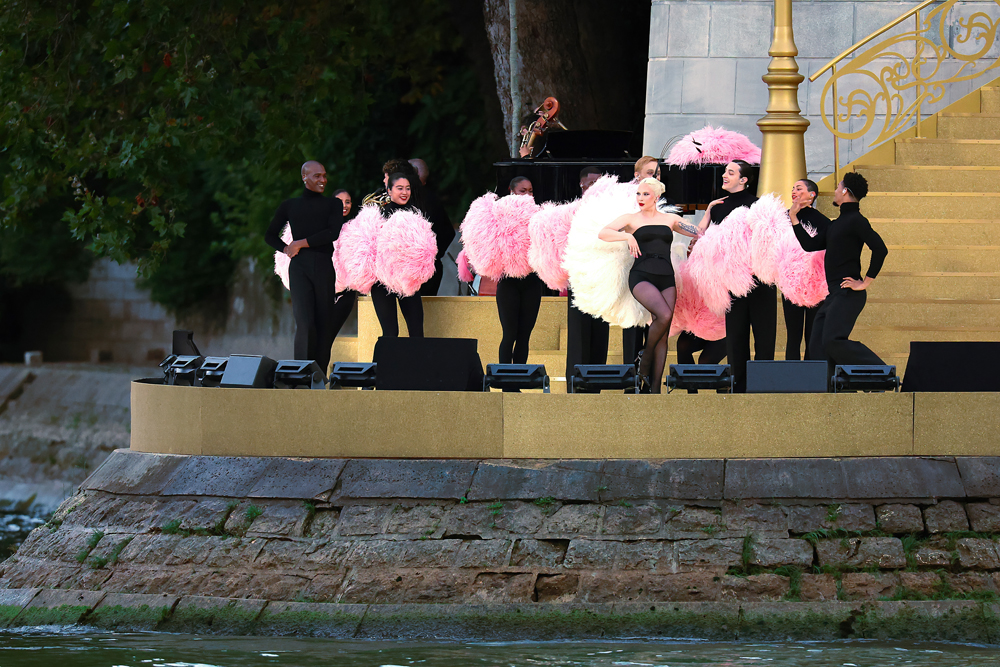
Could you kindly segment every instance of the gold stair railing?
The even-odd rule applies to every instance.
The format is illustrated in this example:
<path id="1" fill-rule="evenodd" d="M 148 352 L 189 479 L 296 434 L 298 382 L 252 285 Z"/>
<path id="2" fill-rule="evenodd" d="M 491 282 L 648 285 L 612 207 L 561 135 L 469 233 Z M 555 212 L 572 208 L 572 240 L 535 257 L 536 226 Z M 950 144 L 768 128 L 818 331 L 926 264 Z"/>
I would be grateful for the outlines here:
<path id="1" fill-rule="evenodd" d="M 821 113 L 824 123 L 834 136 L 835 183 L 840 181 L 839 139 L 851 140 L 864 137 L 880 117 L 885 116 L 878 135 L 869 145 L 869 149 L 892 139 L 915 125 L 919 139 L 923 103 L 932 104 L 942 100 L 948 85 L 978 77 L 1000 65 L 1000 58 L 990 62 L 984 59 L 995 43 L 1000 19 L 994 19 L 984 12 L 975 10 L 980 3 L 969 3 L 958 0 L 926 0 L 843 52 L 808 78 L 812 83 L 829 70 L 832 74 L 824 87 L 821 99 Z M 861 51 L 863 47 L 912 17 L 915 22 L 914 30 L 890 36 Z M 860 128 L 852 130 L 848 124 L 853 117 L 865 119 Z M 968 16 L 960 16 L 957 5 L 972 11 Z M 838 84 L 851 90 L 845 95 L 838 95 Z M 833 108 L 827 109 L 831 99 Z M 1000 0 L 993 1 L 1000 7 Z"/>

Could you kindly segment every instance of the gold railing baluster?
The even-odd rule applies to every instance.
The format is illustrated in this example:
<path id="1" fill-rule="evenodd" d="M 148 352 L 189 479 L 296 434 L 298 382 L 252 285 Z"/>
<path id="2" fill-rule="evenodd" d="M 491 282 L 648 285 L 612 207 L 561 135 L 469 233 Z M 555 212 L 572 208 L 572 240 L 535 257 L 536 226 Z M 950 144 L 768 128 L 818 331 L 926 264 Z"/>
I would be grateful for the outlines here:
<path id="1" fill-rule="evenodd" d="M 840 182 L 839 174 L 840 172 L 839 147 L 839 136 L 838 132 L 839 126 L 839 115 L 837 110 L 838 100 L 837 95 L 836 72 L 836 65 L 832 67 L 833 86 L 832 84 L 833 106 L 833 120 L 834 130 L 833 134 L 834 144 L 835 180 L 835 184 Z"/>
<path id="2" fill-rule="evenodd" d="M 925 0 L 836 57 L 809 77 L 811 83 L 829 71 L 830 77 L 820 98 L 825 106 L 827 87 L 833 93 L 832 121 L 825 109 L 821 111 L 824 123 L 835 136 L 835 172 L 839 178 L 839 139 L 851 140 L 866 137 L 878 118 L 885 115 L 877 136 L 868 145 L 874 147 L 898 136 L 913 124 L 916 137 L 922 138 L 923 101 L 935 104 L 944 98 L 948 85 L 971 80 L 1000 67 L 1000 59 L 986 60 L 996 41 L 1000 21 L 974 5 L 960 4 L 970 12 L 967 16 L 956 16 L 951 24 L 945 21 L 960 0 Z M 874 40 L 911 17 L 916 21 L 914 31 Z M 954 41 L 944 34 L 950 24 L 959 28 Z M 846 90 L 843 100 L 845 111 L 843 119 L 839 116 L 840 90 Z M 945 61 L 956 64 L 950 74 L 943 73 Z M 913 56 L 905 56 L 910 41 L 914 50 Z M 865 121 L 857 125 L 850 124 L 852 117 Z M 909 104 L 905 100 L 912 92 L 914 98 Z M 848 121 L 848 127 L 841 127 L 841 120 Z M 933 34 L 936 21 L 938 34 Z M 879 63 L 888 59 L 890 64 Z M 1000 0 L 993 1 L 999 7 Z"/>

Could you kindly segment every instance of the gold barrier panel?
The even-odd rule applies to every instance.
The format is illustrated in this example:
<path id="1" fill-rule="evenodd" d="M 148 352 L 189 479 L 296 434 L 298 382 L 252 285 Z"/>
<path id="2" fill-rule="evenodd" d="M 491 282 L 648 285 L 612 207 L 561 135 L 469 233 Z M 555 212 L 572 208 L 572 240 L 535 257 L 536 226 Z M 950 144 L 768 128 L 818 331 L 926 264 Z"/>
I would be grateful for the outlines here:
<path id="1" fill-rule="evenodd" d="M 914 454 L 928 456 L 997 456 L 1000 451 L 1000 393 L 916 393 L 914 397 Z"/>
<path id="2" fill-rule="evenodd" d="M 736 458 L 940 455 L 1000 455 L 1000 428 L 994 418 L 1000 399 L 997 394 L 769 394 L 733 395 L 676 393 L 658 396 L 621 394 L 579 395 L 455 392 L 265 390 L 177 387 L 137 382 L 132 383 L 132 449 L 145 452 L 237 456 L 437 458 Z"/>

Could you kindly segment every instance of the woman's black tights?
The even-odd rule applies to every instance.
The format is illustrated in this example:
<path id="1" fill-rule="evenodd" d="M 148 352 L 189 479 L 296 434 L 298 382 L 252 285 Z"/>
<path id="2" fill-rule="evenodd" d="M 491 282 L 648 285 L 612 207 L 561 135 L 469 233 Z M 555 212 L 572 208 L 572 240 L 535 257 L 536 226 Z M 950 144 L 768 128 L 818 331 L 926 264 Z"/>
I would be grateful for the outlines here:
<path id="1" fill-rule="evenodd" d="M 652 314 L 653 319 L 650 325 L 647 340 L 639 370 L 640 374 L 649 377 L 652 393 L 661 393 L 662 378 L 667 354 L 667 343 L 676 297 L 676 288 L 672 287 L 659 291 L 652 283 L 644 281 L 636 284 L 632 292 L 634 297 Z"/>
<path id="2" fill-rule="evenodd" d="M 539 277 L 533 273 L 523 278 L 505 277 L 498 282 L 496 288 L 496 299 L 502 331 L 502 338 L 499 348 L 499 364 L 526 364 L 528 358 L 530 337 L 540 309 L 540 302 L 544 285 Z"/>
<path id="3" fill-rule="evenodd" d="M 396 307 L 397 300 L 407 326 L 409 338 L 423 338 L 423 312 L 421 298 L 418 294 L 407 297 L 398 297 L 379 282 L 372 286 L 370 294 L 374 308 L 382 330 L 382 337 L 399 337 L 399 328 Z"/>

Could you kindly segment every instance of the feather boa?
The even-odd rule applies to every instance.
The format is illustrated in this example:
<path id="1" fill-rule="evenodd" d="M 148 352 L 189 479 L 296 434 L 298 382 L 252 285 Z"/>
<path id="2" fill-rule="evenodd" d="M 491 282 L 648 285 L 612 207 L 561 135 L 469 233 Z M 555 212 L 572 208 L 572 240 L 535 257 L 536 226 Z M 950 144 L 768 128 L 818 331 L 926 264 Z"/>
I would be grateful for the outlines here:
<path id="1" fill-rule="evenodd" d="M 760 164 L 761 149 L 751 142 L 749 138 L 740 133 L 726 130 L 721 126 L 717 128 L 708 126 L 684 136 L 671 150 L 666 161 L 668 164 L 683 167 L 690 165 L 725 164 L 740 158 L 751 164 Z"/>
<path id="2" fill-rule="evenodd" d="M 343 226 L 336 245 L 334 264 L 338 274 L 338 283 L 362 294 L 368 294 L 372 286 L 378 279 L 376 275 L 376 263 L 378 236 L 384 221 L 378 206 L 373 203 L 363 207 L 356 217 Z"/>
<path id="3" fill-rule="evenodd" d="M 762 283 L 777 284 L 778 274 L 778 244 L 782 229 L 791 230 L 790 221 L 783 202 L 775 193 L 769 193 L 761 197 L 750 207 L 749 218 L 752 237 L 750 246 L 752 271 Z"/>
<path id="4" fill-rule="evenodd" d="M 281 279 L 282 283 L 286 290 L 290 290 L 289 279 L 289 269 L 291 258 L 282 251 L 275 251 L 274 256 L 274 273 Z M 286 223 L 280 238 L 285 245 L 290 244 L 293 240 L 290 228 L 290 224 Z"/>
<path id="5" fill-rule="evenodd" d="M 573 218 L 580 205 L 580 199 L 566 204 L 545 203 L 530 219 L 528 228 L 530 241 L 528 256 L 529 265 L 551 290 L 563 291 L 568 287 L 568 274 L 562 266 L 568 236 Z"/>
<path id="6" fill-rule="evenodd" d="M 637 185 L 628 183 L 618 183 L 616 176 L 604 176 L 591 187 L 583 198 L 569 230 L 563 267 L 567 272 L 573 292 L 574 305 L 582 311 L 623 328 L 649 324 L 651 320 L 650 313 L 634 299 L 628 289 L 628 273 L 633 262 L 626 243 L 607 243 L 597 237 L 600 229 L 619 216 L 638 211 L 635 196 Z"/>
<path id="7" fill-rule="evenodd" d="M 392 214 L 380 228 L 377 238 L 375 264 L 375 276 L 389 291 L 404 297 L 411 296 L 417 292 L 421 285 L 433 276 L 435 269 L 434 263 L 437 250 L 436 240 L 430 221 L 419 213 L 410 210 L 402 209 Z"/>
<path id="8" fill-rule="evenodd" d="M 675 274 L 678 290 L 671 327 L 670 336 L 676 335 L 683 331 L 687 331 L 703 339 L 713 341 L 723 339 L 726 333 L 724 316 L 720 316 L 714 313 L 707 307 L 695 281 L 690 278 L 688 261 L 675 262 Z"/>

